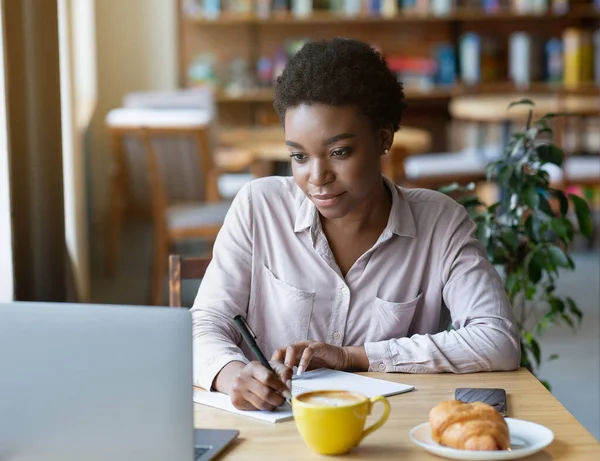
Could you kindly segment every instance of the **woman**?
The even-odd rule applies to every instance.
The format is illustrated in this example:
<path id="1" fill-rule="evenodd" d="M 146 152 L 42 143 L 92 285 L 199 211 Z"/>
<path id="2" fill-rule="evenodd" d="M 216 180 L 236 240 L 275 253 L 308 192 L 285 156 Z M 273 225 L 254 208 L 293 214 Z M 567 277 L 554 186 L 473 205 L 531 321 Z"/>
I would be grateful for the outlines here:
<path id="1" fill-rule="evenodd" d="M 289 62 L 276 84 L 274 105 L 283 123 L 294 178 L 272 177 L 249 182 L 237 195 L 214 246 L 213 259 L 200 288 L 192 311 L 193 319 L 195 385 L 229 394 L 235 407 L 242 409 L 271 409 L 282 404 L 289 393 L 292 368 L 325 367 L 344 370 L 427 373 L 436 372 L 469 372 L 517 369 L 520 361 L 519 339 L 502 282 L 476 238 L 475 226 L 462 206 L 442 194 L 427 190 L 399 188 L 381 175 L 380 157 L 389 152 L 404 109 L 404 93 L 380 55 L 369 46 L 346 38 L 306 44 Z M 242 314 L 258 338 L 263 353 L 270 358 L 278 377 L 256 362 L 231 321 L 236 314 Z M 454 329 L 447 332 L 450 318 Z"/>

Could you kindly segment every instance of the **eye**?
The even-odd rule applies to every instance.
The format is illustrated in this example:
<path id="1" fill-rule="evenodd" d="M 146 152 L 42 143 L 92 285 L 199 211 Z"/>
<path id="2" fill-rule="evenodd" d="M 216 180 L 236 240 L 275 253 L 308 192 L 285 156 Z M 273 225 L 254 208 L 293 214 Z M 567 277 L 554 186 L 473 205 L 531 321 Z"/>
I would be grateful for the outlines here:
<path id="1" fill-rule="evenodd" d="M 306 161 L 307 160 L 307 156 L 301 153 L 294 153 L 290 154 L 290 156 L 292 159 L 298 163 L 302 163 Z"/>
<path id="2" fill-rule="evenodd" d="M 338 158 L 347 156 L 350 152 L 350 149 L 348 148 L 339 148 L 332 151 L 331 156 L 334 157 Z"/>

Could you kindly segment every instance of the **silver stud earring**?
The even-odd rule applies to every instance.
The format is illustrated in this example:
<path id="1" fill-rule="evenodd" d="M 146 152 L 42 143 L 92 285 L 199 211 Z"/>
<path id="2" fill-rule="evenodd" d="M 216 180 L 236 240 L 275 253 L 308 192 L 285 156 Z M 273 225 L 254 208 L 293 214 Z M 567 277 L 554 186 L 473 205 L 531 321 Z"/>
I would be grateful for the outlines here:
<path id="1" fill-rule="evenodd" d="M 385 150 L 384 148 L 384 153 L 387 154 L 389 153 L 389 149 L 387 147 Z"/>

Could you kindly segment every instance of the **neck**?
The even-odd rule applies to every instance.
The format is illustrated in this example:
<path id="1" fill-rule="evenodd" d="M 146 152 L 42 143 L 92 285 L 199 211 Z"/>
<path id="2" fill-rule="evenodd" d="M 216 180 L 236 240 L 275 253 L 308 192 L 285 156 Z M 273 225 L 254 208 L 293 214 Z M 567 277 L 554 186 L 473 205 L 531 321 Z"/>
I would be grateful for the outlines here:
<path id="1" fill-rule="evenodd" d="M 338 219 L 326 219 L 321 215 L 322 226 L 325 231 L 330 230 L 342 231 L 346 234 L 351 233 L 355 234 L 376 229 L 382 231 L 387 224 L 391 208 L 392 200 L 391 192 L 382 179 L 380 185 L 373 188 L 373 190 L 350 214 Z"/>

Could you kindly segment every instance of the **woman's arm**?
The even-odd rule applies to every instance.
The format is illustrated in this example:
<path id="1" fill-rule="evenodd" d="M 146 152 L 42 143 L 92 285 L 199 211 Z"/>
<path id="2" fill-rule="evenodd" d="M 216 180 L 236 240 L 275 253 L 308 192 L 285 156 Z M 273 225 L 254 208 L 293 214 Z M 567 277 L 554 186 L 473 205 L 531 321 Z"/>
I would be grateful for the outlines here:
<path id="1" fill-rule="evenodd" d="M 201 284 L 191 311 L 193 322 L 194 384 L 208 390 L 212 388 L 217 374 L 229 363 L 240 363 L 229 367 L 231 369 L 247 364 L 249 361 L 238 346 L 242 338 L 233 323 L 234 316 L 238 314 L 246 316 L 250 293 L 252 258 L 252 200 L 250 183 L 247 183 L 239 192 L 233 202 L 213 247 L 212 259 Z"/>
<path id="2" fill-rule="evenodd" d="M 499 370 L 513 370 L 519 367 L 521 354 L 519 332 L 513 318 L 513 313 L 500 276 L 487 258 L 485 250 L 475 235 L 475 225 L 461 206 L 446 233 L 446 246 L 441 262 L 443 269 L 443 299 L 451 314 L 453 330 L 430 335 L 426 334 L 365 344 L 365 349 L 369 362 L 369 369 L 373 371 L 406 372 L 451 372 L 460 373 Z"/>

